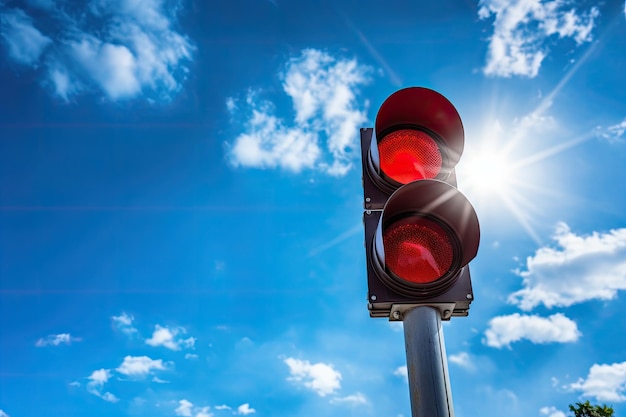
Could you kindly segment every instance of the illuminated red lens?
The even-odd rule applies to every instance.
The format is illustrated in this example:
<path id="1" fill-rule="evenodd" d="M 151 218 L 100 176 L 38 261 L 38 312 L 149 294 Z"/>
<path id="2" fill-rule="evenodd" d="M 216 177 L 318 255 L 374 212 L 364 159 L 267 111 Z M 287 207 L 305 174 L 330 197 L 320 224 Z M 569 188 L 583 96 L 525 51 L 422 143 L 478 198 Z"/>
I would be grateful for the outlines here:
<path id="1" fill-rule="evenodd" d="M 429 135 L 423 131 L 408 129 L 401 129 L 384 136 L 378 144 L 380 159 L 380 168 L 387 176 L 400 183 L 405 184 L 416 180 L 435 178 L 440 172 L 442 165 L 442 156 L 435 140 Z"/>
<path id="2" fill-rule="evenodd" d="M 424 218 L 414 217 L 396 222 L 387 227 L 383 233 L 383 241 L 386 266 L 398 277 L 411 283 L 422 284 L 433 282 L 447 273 L 453 263 L 453 245 L 451 237 L 443 228 L 433 221 Z"/>

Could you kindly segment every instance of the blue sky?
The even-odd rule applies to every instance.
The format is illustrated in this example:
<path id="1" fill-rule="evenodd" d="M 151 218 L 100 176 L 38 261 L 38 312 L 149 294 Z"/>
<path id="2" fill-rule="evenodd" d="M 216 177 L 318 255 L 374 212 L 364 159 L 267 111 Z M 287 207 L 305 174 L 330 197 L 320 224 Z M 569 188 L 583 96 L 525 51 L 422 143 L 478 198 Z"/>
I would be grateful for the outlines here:
<path id="1" fill-rule="evenodd" d="M 475 298 L 468 318 L 456 318 L 444 325 L 456 416 L 564 417 L 569 403 L 586 400 L 613 405 L 617 416 L 626 415 L 626 213 L 626 6 L 623 1 L 587 2 L 522 0 L 292 2 L 255 0 L 208 2 L 197 0 L 0 0 L 0 416 L 291 416 L 410 416 L 402 327 L 367 315 L 358 129 L 372 126 L 379 106 L 393 91 L 406 86 L 426 86 L 444 94 L 457 106 L 466 130 L 465 152 L 457 168 L 459 187 L 475 206 L 481 223 L 481 248 L 471 264 Z"/>

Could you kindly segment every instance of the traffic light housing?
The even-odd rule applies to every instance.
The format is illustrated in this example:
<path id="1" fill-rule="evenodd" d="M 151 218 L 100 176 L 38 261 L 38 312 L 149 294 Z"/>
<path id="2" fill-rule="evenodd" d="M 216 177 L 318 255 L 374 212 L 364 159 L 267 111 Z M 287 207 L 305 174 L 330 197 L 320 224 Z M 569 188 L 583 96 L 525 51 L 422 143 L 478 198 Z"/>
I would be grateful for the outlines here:
<path id="1" fill-rule="evenodd" d="M 427 305 L 439 308 L 443 320 L 449 320 L 453 316 L 467 316 L 473 296 L 468 263 L 477 255 L 480 234 L 477 216 L 471 204 L 456 188 L 456 176 L 454 168 L 460 159 L 464 145 L 464 129 L 458 112 L 445 97 L 433 90 L 418 86 L 397 91 L 384 101 L 376 117 L 375 128 L 361 129 L 361 140 L 364 198 L 364 220 L 368 283 L 368 308 L 372 317 L 387 317 L 391 320 L 402 320 L 403 313 L 416 306 Z"/>

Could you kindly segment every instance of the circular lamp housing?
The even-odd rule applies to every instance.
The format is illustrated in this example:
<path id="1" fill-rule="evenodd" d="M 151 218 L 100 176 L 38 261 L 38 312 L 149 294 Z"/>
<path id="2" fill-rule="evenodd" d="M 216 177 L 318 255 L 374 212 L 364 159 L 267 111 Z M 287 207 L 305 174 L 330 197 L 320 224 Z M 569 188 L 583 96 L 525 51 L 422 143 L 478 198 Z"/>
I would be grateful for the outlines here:
<path id="1" fill-rule="evenodd" d="M 445 179 L 460 159 L 464 146 L 464 131 L 460 116 L 454 106 L 444 96 L 433 90 L 420 87 L 412 87 L 397 91 L 385 100 L 378 111 L 375 124 L 375 134 L 372 140 L 368 161 L 368 172 L 373 181 L 382 189 L 390 194 L 399 187 L 410 182 L 422 179 Z"/>
<path id="2" fill-rule="evenodd" d="M 445 291 L 455 283 L 462 268 L 468 264 L 477 254 L 480 237 L 479 223 L 474 209 L 464 195 L 451 185 L 439 180 L 426 179 L 407 184 L 392 194 L 386 204 L 373 241 L 373 251 L 372 264 L 381 281 L 392 290 L 410 297 L 429 297 Z"/>

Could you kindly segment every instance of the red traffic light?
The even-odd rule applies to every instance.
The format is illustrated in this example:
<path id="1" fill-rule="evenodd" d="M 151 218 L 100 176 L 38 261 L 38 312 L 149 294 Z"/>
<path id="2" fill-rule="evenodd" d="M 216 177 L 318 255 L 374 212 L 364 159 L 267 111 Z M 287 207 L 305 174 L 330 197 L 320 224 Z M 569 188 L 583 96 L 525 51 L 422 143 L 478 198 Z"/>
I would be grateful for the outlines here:
<path id="1" fill-rule="evenodd" d="M 373 242 L 373 266 L 379 278 L 385 285 L 403 295 L 417 297 L 436 294 L 444 291 L 452 285 L 458 277 L 461 270 L 476 256 L 480 238 L 480 233 L 478 219 L 474 209 L 464 195 L 451 185 L 439 180 L 422 180 L 410 183 L 402 187 L 392 194 L 384 207 Z"/>
<path id="2" fill-rule="evenodd" d="M 402 313 L 418 305 L 428 305 L 438 308 L 443 319 L 467 315 L 473 294 L 468 263 L 476 256 L 480 238 L 480 231 L 477 216 L 469 201 L 457 190 L 455 168 L 464 149 L 464 131 L 460 116 L 454 106 L 442 95 L 432 89 L 413 87 L 396 91 L 383 102 L 377 115 L 374 129 L 361 129 L 361 151 L 363 166 L 364 218 L 368 283 L 368 308 L 372 317 L 388 317 L 392 320 L 402 320 Z"/>
<path id="3" fill-rule="evenodd" d="M 380 157 L 380 168 L 387 176 L 401 184 L 405 184 L 416 180 L 434 178 L 440 173 L 442 166 L 442 155 L 435 139 L 426 132 L 413 129 L 399 129 L 386 135 L 378 142 L 378 149 Z"/>
<path id="4" fill-rule="evenodd" d="M 383 233 L 383 244 L 386 266 L 392 274 L 402 280 L 416 284 L 423 284 L 435 281 L 447 273 L 452 266 L 454 255 L 453 242 L 448 232 L 436 222 L 424 217 L 413 216 L 399 220 L 386 227 Z"/>
<path id="5" fill-rule="evenodd" d="M 401 128 L 408 128 L 425 129 L 433 133 L 440 140 L 448 159 L 446 166 L 450 168 L 454 167 L 459 160 L 464 148 L 464 130 L 460 116 L 451 102 L 441 94 L 431 89 L 420 87 L 410 87 L 398 91 L 389 96 L 382 104 L 377 115 L 375 125 L 375 133 L 379 141 L 391 131 Z"/>
<path id="6" fill-rule="evenodd" d="M 375 137 L 372 141 L 368 157 L 367 172 L 380 189 L 389 194 L 402 185 L 419 179 L 447 179 L 462 154 L 464 145 L 464 131 L 460 117 L 456 109 L 444 96 L 433 90 L 420 87 L 413 87 L 400 90 L 388 97 L 382 105 L 377 115 L 375 127 Z"/>

